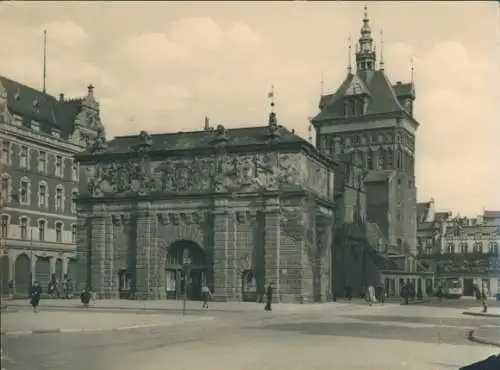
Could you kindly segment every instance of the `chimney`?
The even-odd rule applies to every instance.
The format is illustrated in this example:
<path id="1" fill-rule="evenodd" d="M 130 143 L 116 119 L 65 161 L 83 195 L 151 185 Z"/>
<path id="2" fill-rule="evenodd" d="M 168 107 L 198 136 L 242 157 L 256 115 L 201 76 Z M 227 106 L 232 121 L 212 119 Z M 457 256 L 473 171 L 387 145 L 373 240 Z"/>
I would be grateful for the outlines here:
<path id="1" fill-rule="evenodd" d="M 59 102 L 63 102 L 64 100 L 64 93 L 60 93 L 59 96 Z"/>

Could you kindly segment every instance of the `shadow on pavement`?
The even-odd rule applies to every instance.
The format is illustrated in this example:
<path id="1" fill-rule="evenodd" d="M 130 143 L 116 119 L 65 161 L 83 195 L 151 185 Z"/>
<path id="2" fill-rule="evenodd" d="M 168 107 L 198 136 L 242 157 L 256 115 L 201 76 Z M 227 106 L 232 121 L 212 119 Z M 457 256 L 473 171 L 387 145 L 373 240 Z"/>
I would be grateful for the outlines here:
<path id="1" fill-rule="evenodd" d="M 386 325 L 382 322 L 378 324 L 362 322 L 358 323 L 307 322 L 302 322 L 291 324 L 271 324 L 263 326 L 259 328 L 251 327 L 246 327 L 249 329 L 283 331 L 290 331 L 297 332 L 308 335 L 316 335 L 344 337 L 389 340 L 396 340 L 412 342 L 460 345 L 479 345 L 469 341 L 467 336 L 470 329 L 447 327 L 424 327 L 416 328 Z"/>
<path id="2" fill-rule="evenodd" d="M 482 319 L 473 318 L 469 318 L 462 316 L 456 318 L 440 317 L 422 317 L 400 316 L 390 316 L 368 315 L 340 315 L 341 317 L 350 318 L 362 321 L 375 321 L 383 323 L 384 322 L 398 322 L 410 324 L 414 323 L 417 324 L 432 324 L 436 325 L 459 326 L 470 326 L 471 328 L 477 326 L 479 322 L 483 325 L 490 324 Z M 491 324 L 498 323 L 498 320 L 490 319 Z"/>

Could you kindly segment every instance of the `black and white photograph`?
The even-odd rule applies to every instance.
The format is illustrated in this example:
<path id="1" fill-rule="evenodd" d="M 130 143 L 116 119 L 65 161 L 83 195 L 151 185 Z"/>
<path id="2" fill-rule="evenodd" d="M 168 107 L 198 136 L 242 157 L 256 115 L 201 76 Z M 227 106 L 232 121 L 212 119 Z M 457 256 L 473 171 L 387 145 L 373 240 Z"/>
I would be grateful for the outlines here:
<path id="1" fill-rule="evenodd" d="M 0 306 L 1 370 L 181 370 L 185 369 L 384 370 L 500 370 L 500 160 L 496 149 L 500 138 L 500 7 L 496 1 L 365 1 L 1 1 L 0 6 Z"/>

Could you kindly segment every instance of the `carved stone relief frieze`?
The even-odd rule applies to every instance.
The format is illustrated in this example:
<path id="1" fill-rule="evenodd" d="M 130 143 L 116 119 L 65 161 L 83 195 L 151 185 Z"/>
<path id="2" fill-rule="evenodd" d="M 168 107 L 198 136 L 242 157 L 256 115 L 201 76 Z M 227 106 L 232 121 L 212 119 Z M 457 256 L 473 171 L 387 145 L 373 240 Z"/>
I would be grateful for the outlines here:
<path id="1" fill-rule="evenodd" d="M 111 217 L 113 226 L 118 227 L 129 225 L 131 222 L 132 218 L 130 214 L 112 214 Z"/>
<path id="2" fill-rule="evenodd" d="M 202 224 L 205 220 L 204 213 L 200 212 L 166 212 L 164 213 L 158 213 L 157 218 L 158 222 L 162 225 L 180 225 L 181 223 L 189 225 L 194 224 Z"/>
<path id="3" fill-rule="evenodd" d="M 254 211 L 237 211 L 234 213 L 235 219 L 239 224 L 251 224 L 256 221 L 257 215 L 258 214 Z"/>

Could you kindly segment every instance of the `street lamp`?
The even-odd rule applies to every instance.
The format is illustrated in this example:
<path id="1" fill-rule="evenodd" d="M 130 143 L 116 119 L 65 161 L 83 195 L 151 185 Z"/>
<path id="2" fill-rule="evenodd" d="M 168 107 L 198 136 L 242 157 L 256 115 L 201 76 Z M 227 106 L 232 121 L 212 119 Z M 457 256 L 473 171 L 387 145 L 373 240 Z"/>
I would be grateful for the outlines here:
<path id="1" fill-rule="evenodd" d="M 184 255 L 183 260 L 184 281 L 184 292 L 183 303 L 182 316 L 185 316 L 186 312 L 186 307 L 187 295 L 188 285 L 189 273 L 191 269 L 191 259 L 188 255 Z"/>

